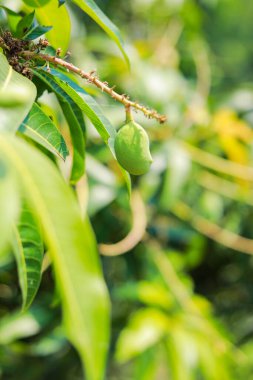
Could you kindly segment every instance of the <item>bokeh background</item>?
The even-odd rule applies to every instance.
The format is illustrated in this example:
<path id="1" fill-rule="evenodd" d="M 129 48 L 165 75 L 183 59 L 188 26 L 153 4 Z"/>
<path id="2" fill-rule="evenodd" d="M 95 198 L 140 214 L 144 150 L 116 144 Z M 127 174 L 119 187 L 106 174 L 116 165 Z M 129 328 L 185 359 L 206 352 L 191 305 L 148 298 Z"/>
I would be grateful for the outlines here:
<path id="1" fill-rule="evenodd" d="M 83 16 L 74 5 L 70 8 L 73 24 L 71 50 L 73 63 L 89 71 L 96 68 L 100 77 L 116 87 L 120 91 L 168 116 L 168 121 L 161 125 L 136 113 L 135 119 L 146 128 L 151 140 L 151 149 L 154 160 L 150 173 L 140 178 L 133 178 L 133 205 L 129 206 L 128 192 L 108 149 L 101 141 L 91 125 L 87 143 L 87 167 L 89 190 L 88 211 L 99 243 L 112 245 L 106 248 L 113 251 L 115 244 L 126 236 L 119 250 L 128 253 L 115 257 L 101 257 L 105 275 L 112 301 L 112 340 L 106 380 L 253 380 L 253 232 L 252 221 L 253 191 L 252 145 L 253 135 L 253 89 L 252 82 L 253 60 L 253 3 L 246 0 L 96 0 L 99 6 L 121 30 L 131 62 L 130 71 L 115 44 L 87 17 Z M 0 264 L 0 359 L 4 380 L 41 380 L 48 379 L 75 380 L 82 379 L 81 365 L 77 354 L 67 341 L 61 324 L 61 312 L 53 273 L 46 265 L 41 287 L 32 308 L 24 314 L 19 314 L 20 300 L 15 261 L 7 254 Z M 88 85 L 86 89 L 96 96 L 104 111 L 115 127 L 120 127 L 124 122 L 123 108 Z M 52 104 L 54 95 L 44 95 L 40 102 Z M 55 107 L 55 117 L 63 129 L 63 119 Z M 15 8 L 19 1 L 8 1 L 8 6 Z"/>

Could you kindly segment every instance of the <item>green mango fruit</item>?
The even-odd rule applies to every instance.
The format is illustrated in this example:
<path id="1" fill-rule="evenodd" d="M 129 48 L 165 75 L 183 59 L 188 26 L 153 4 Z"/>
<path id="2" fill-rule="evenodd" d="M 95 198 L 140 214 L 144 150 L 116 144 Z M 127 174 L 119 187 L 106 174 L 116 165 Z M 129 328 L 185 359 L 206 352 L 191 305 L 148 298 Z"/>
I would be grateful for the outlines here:
<path id="1" fill-rule="evenodd" d="M 149 140 L 148 136 L 146 132 L 140 125 L 135 122 L 131 120 L 128 123 L 121 127 L 116 136 L 114 145 L 116 157 L 121 166 L 131 174 L 136 175 L 140 175 L 144 174 L 148 171 L 153 160 L 149 149 Z"/>

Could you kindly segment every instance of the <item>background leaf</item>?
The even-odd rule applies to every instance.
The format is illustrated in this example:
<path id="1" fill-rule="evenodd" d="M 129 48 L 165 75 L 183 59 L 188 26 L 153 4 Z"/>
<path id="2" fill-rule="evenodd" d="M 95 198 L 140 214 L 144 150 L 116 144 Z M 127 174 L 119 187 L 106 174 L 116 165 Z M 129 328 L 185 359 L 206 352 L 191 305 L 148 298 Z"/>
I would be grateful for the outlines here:
<path id="1" fill-rule="evenodd" d="M 16 35 L 16 29 L 18 24 L 22 19 L 22 18 L 19 14 L 8 8 L 4 6 L 0 5 L 0 8 L 4 10 L 6 12 L 8 23 L 10 30 L 13 34 L 14 35 Z"/>
<path id="2" fill-rule="evenodd" d="M 117 44 L 121 51 L 129 67 L 129 65 L 130 65 L 128 57 L 125 51 L 123 46 L 123 42 L 119 31 L 118 29 L 111 21 L 101 10 L 93 0 L 72 0 L 73 4 L 74 3 L 92 18 L 114 41 Z"/>
<path id="3" fill-rule="evenodd" d="M 38 21 L 41 25 L 51 26 L 54 28 L 45 34 L 50 43 L 55 49 L 60 48 L 62 49 L 62 54 L 64 55 L 68 49 L 70 38 L 71 27 L 69 15 L 67 10 L 65 6 L 58 7 L 58 0 L 51 0 L 49 3 L 42 7 L 36 9 L 35 14 L 36 12 L 36 17 Z"/>

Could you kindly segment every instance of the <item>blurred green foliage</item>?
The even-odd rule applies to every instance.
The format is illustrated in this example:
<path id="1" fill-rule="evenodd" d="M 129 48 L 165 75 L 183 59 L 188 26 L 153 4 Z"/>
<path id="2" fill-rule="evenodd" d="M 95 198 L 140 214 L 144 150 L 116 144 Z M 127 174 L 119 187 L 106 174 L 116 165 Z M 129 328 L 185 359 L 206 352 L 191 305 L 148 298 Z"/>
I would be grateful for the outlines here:
<path id="1" fill-rule="evenodd" d="M 88 70 L 96 67 L 100 77 L 144 104 L 149 105 L 168 115 L 168 122 L 160 126 L 136 113 L 136 121 L 144 125 L 151 139 L 151 148 L 154 162 L 148 175 L 133 180 L 133 185 L 140 193 L 145 205 L 148 219 L 147 230 L 142 240 L 124 256 L 102 258 L 105 276 L 112 300 L 112 339 L 107 376 L 107 380 L 226 380 L 253 379 L 253 279 L 252 184 L 253 180 L 252 155 L 253 91 L 251 73 L 253 67 L 251 38 L 253 25 L 251 19 L 253 3 L 243 0 L 131 0 L 127 1 L 103 0 L 96 2 L 121 29 L 131 64 L 130 72 L 115 44 L 87 17 L 82 15 L 75 6 L 69 7 L 74 20 L 70 50 L 75 64 Z M 17 313 L 21 296 L 18 289 L 16 269 L 12 258 L 7 254 L 1 258 L 0 277 L 0 361 L 3 380 L 82 379 L 81 365 L 76 353 L 67 341 L 60 325 L 61 317 L 57 291 L 54 287 L 54 276 L 49 268 L 45 271 L 37 298 L 30 310 L 22 314 Z M 89 202 L 87 206 L 98 242 L 112 244 L 124 239 L 132 225 L 127 189 L 121 181 L 108 150 L 88 123 L 87 160 Z M 95 89 L 89 88 L 97 97 L 105 113 L 116 127 L 124 123 L 122 108 Z M 41 102 L 47 104 L 53 101 L 51 97 L 43 95 Z M 59 123 L 63 123 L 60 110 L 56 110 Z"/>

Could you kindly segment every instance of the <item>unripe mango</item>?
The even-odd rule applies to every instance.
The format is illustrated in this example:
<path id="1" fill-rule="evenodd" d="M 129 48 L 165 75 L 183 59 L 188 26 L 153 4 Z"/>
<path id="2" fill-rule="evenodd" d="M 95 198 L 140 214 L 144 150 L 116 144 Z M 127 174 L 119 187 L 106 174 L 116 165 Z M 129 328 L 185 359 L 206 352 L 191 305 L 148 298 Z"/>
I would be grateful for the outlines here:
<path id="1" fill-rule="evenodd" d="M 121 166 L 131 174 L 136 175 L 140 175 L 144 174 L 148 171 L 153 160 L 149 149 L 149 140 L 148 136 L 146 132 L 140 125 L 135 122 L 131 120 L 128 123 L 121 127 L 116 136 L 114 148 L 115 148 L 116 157 Z"/>

